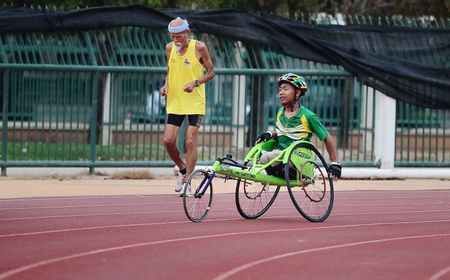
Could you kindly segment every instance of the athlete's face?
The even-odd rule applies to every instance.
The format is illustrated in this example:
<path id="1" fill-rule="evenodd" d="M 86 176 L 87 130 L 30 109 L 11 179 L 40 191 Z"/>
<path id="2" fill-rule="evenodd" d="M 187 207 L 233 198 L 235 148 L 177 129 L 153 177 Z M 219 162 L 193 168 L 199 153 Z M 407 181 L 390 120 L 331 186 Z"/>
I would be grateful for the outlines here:
<path id="1" fill-rule="evenodd" d="M 294 101 L 295 95 L 296 93 L 297 95 L 297 89 L 296 91 L 295 87 L 288 83 L 282 83 L 279 87 L 279 99 L 281 104 L 284 105 L 289 104 Z"/>
<path id="2" fill-rule="evenodd" d="M 170 33 L 170 36 L 176 47 L 179 48 L 183 46 L 187 46 L 188 41 L 187 38 L 189 31 L 190 30 L 185 30 L 185 31 L 178 33 Z"/>

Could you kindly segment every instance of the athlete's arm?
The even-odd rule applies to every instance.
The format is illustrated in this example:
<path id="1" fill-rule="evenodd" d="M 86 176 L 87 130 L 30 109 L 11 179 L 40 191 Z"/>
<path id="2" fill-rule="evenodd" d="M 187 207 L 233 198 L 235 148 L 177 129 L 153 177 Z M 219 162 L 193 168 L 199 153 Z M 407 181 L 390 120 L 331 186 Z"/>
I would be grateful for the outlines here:
<path id="1" fill-rule="evenodd" d="M 334 180 L 336 180 L 341 177 L 342 167 L 340 163 L 337 160 L 335 147 L 333 139 L 329 134 L 325 139 L 324 141 L 326 146 L 327 151 L 329 154 L 331 162 L 329 166 L 328 165 L 329 171 L 332 175 Z"/>
<path id="2" fill-rule="evenodd" d="M 204 67 L 206 69 L 206 73 L 201 77 L 196 80 L 201 84 L 205 83 L 210 80 L 215 76 L 213 65 L 206 46 L 203 42 L 197 41 L 196 44 L 195 48 L 195 52 L 196 56 L 199 61 Z M 188 92 L 192 92 L 193 89 L 197 86 L 196 81 L 193 81 L 185 85 L 184 90 L 184 91 Z"/>
<path id="3" fill-rule="evenodd" d="M 167 73 L 165 79 L 165 83 L 163 87 L 160 89 L 160 93 L 162 96 L 166 96 L 168 91 L 167 88 L 167 78 L 169 71 L 169 69 L 168 64 L 171 50 L 172 46 L 172 42 L 171 42 L 166 45 L 166 55 Z"/>
<path id="4" fill-rule="evenodd" d="M 199 78 L 200 83 L 205 83 L 214 78 L 215 74 L 213 66 L 208 50 L 206 46 L 203 42 L 197 42 L 196 47 L 196 55 L 198 55 L 198 58 L 201 64 L 205 67 L 206 71 L 206 73 L 202 76 L 204 77 Z"/>
<path id="5" fill-rule="evenodd" d="M 336 151 L 334 141 L 331 135 L 328 135 L 324 140 L 324 141 L 326 148 L 327 151 L 329 155 L 331 163 L 332 162 L 336 162 L 337 160 Z"/>

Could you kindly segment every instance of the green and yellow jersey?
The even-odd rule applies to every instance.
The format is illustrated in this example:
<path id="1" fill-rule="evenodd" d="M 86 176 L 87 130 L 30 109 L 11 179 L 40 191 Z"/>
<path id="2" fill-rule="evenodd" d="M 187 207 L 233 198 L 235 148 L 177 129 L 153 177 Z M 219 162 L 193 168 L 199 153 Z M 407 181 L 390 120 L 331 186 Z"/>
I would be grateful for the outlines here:
<path id="1" fill-rule="evenodd" d="M 288 147 L 293 142 L 299 140 L 305 140 L 310 141 L 313 134 L 317 135 L 319 139 L 323 141 L 328 135 L 328 132 L 315 114 L 303 106 L 300 105 L 300 109 L 295 116 L 289 118 L 285 116 L 285 108 L 281 107 L 278 111 L 276 118 L 275 124 L 276 130 L 278 137 L 279 149 L 284 149 Z"/>

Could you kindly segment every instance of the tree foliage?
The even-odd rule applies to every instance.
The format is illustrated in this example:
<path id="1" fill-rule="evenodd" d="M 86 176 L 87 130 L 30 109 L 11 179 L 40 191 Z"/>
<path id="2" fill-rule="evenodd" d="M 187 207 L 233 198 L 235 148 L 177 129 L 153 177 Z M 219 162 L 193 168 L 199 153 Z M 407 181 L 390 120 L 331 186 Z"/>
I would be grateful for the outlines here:
<path id="1" fill-rule="evenodd" d="M 317 13 L 327 13 L 332 15 L 337 13 L 350 14 L 360 14 L 378 16 L 389 16 L 393 15 L 414 16 L 432 15 L 439 17 L 449 17 L 450 13 L 450 0 L 305 0 L 301 1 L 297 0 L 11 0 L 7 1 L 0 1 L 0 3 L 16 6 L 20 6 L 47 7 L 51 8 L 55 7 L 66 10 L 72 10 L 78 7 L 82 8 L 87 7 L 121 5 L 143 5 L 154 8 L 218 9 L 219 8 L 234 8 L 246 10 L 252 12 L 264 12 L 273 13 L 285 17 L 294 18 L 300 14 Z"/>

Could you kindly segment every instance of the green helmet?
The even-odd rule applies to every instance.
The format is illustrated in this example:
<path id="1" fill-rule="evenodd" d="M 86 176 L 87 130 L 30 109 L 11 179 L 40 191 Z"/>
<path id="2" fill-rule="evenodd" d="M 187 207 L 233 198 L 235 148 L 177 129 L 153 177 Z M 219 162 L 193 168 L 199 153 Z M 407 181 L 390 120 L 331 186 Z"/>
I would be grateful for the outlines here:
<path id="1" fill-rule="evenodd" d="M 302 91 L 302 95 L 304 95 L 308 89 L 306 82 L 303 76 L 298 75 L 293 73 L 288 73 L 283 75 L 279 78 L 278 83 L 279 87 L 282 83 L 288 83 L 295 87 L 296 89 L 300 89 Z"/>

